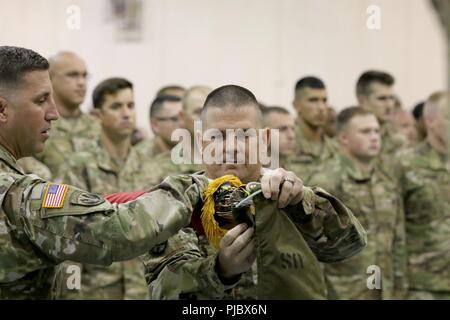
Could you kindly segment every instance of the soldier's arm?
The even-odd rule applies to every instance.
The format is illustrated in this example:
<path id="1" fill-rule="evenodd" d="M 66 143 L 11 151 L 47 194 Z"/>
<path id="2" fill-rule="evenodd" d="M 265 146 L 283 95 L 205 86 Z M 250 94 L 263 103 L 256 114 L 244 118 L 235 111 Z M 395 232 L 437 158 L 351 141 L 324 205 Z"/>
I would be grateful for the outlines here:
<path id="1" fill-rule="evenodd" d="M 394 292 L 396 299 L 404 299 L 406 295 L 408 290 L 407 271 L 407 250 L 406 239 L 405 220 L 405 216 L 402 204 L 400 202 L 399 207 L 400 207 L 397 211 L 397 217 L 396 222 L 395 233 L 393 243 L 394 274 Z"/>
<path id="2" fill-rule="evenodd" d="M 304 187 L 304 198 L 300 204 L 295 206 L 289 206 L 285 210 L 297 226 L 302 233 L 309 246 L 316 256 L 319 261 L 328 263 L 341 261 L 354 255 L 359 252 L 366 246 L 367 238 L 365 230 L 350 210 L 338 199 L 319 187 Z"/>
<path id="3" fill-rule="evenodd" d="M 182 230 L 176 235 L 172 237 L 167 241 L 155 247 L 147 254 L 142 257 L 145 267 L 146 279 L 149 286 L 149 291 L 150 299 L 218 299 L 223 297 L 225 291 L 233 286 L 236 282 L 224 284 L 218 275 L 216 269 L 217 251 L 210 247 L 211 251 L 208 253 L 203 251 L 199 244 L 197 236 L 192 228 L 187 228 Z"/>
<path id="4" fill-rule="evenodd" d="M 45 208 L 43 198 L 49 183 L 29 176 L 21 176 L 1 175 L 0 179 L 8 180 L 9 186 L 2 188 L 2 207 L 6 217 L 7 233 L 15 241 L 8 241 L 18 256 L 12 261 L 8 261 L 11 270 L 24 270 L 24 273 L 33 271 L 45 265 L 56 264 L 65 260 L 93 264 L 108 265 L 114 261 L 127 260 L 143 254 L 155 245 L 164 241 L 183 227 L 189 224 L 193 206 L 200 200 L 201 189 L 206 182 L 202 176 L 177 176 L 168 178 L 155 188 L 132 201 L 121 204 L 113 204 L 103 198 L 69 186 L 61 208 Z M 27 255 L 27 259 L 20 258 L 22 253 Z"/>

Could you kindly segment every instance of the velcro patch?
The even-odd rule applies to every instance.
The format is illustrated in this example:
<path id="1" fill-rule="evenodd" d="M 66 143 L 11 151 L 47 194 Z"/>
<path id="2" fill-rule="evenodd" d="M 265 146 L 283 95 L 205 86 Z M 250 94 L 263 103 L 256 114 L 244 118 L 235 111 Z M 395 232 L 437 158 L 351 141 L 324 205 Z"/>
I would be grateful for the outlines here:
<path id="1" fill-rule="evenodd" d="M 42 204 L 42 208 L 61 208 L 63 207 L 66 196 L 68 190 L 68 186 L 63 184 L 49 184 L 45 190 L 44 199 Z"/>

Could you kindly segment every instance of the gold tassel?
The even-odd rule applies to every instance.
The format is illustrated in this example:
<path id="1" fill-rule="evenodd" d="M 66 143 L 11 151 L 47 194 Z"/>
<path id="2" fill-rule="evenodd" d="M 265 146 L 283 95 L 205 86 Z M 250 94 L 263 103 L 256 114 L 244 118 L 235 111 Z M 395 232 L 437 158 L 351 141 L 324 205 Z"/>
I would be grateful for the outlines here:
<path id="1" fill-rule="evenodd" d="M 205 202 L 202 211 L 201 218 L 203 226 L 206 236 L 211 244 L 218 249 L 219 247 L 220 241 L 225 234 L 228 230 L 221 228 L 217 222 L 214 218 L 215 208 L 214 198 L 213 196 L 214 194 L 220 186 L 227 182 L 236 187 L 240 187 L 244 185 L 237 176 L 229 175 L 225 175 L 210 182 L 204 192 Z"/>

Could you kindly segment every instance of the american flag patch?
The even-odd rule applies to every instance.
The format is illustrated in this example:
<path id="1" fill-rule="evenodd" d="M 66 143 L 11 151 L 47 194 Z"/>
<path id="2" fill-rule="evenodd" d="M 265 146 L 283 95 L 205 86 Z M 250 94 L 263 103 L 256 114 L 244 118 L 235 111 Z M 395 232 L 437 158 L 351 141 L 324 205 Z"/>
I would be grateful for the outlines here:
<path id="1" fill-rule="evenodd" d="M 68 186 L 63 184 L 50 184 L 47 188 L 45 194 L 42 206 L 44 208 L 59 208 L 63 207 L 64 201 L 68 190 Z"/>

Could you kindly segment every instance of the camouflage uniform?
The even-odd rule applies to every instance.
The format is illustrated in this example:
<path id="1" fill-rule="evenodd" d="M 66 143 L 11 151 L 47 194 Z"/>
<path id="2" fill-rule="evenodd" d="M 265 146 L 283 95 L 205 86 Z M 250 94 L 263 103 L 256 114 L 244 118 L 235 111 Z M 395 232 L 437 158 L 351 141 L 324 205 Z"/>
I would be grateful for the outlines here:
<path id="1" fill-rule="evenodd" d="M 78 118 L 65 118 L 61 117 L 52 123 L 52 128 L 50 137 L 47 141 L 43 152 L 37 155 L 37 159 L 44 163 L 50 169 L 55 179 L 61 165 L 67 157 L 74 153 L 84 151 L 84 140 L 90 141 L 95 140 L 99 137 L 100 131 L 100 126 L 98 122 L 89 115 L 82 113 Z"/>
<path id="2" fill-rule="evenodd" d="M 295 153 L 283 160 L 286 169 L 292 171 L 307 184 L 311 173 L 325 161 L 335 156 L 337 148 L 334 141 L 325 135 L 323 135 L 323 142 L 319 145 L 309 141 L 305 137 L 303 131 L 299 125 L 296 128 L 295 134 L 296 144 L 297 144 Z"/>
<path id="3" fill-rule="evenodd" d="M 86 151 L 71 156 L 61 167 L 61 177 L 63 182 L 99 195 L 112 193 L 127 190 L 145 190 L 161 182 L 147 176 L 153 172 L 144 172 L 143 167 L 143 161 L 132 147 L 124 163 L 118 163 L 112 159 L 100 141 L 96 141 Z M 65 262 L 58 267 L 58 278 L 56 282 L 56 298 L 61 299 L 100 299 L 107 300 L 130 299 L 146 299 L 147 290 L 142 263 L 139 258 L 127 261 L 114 263 L 110 267 L 77 264 L 82 270 L 81 290 L 69 289 L 66 284 L 71 273 L 66 270 L 76 264 L 72 262 Z"/>
<path id="4" fill-rule="evenodd" d="M 218 278 L 215 268 L 218 251 L 209 244 L 197 224 L 201 224 L 198 211 L 194 211 L 191 225 L 195 230 L 186 228 L 166 242 L 156 247 L 143 257 L 146 268 L 146 278 L 149 285 L 151 299 L 242 299 L 277 298 L 281 292 L 265 288 L 261 291 L 258 285 L 258 275 L 263 276 L 266 269 L 275 268 L 278 275 L 282 273 L 287 273 L 280 265 L 280 260 L 264 260 L 258 255 L 257 263 L 248 272 L 243 275 L 236 286 L 232 289 L 226 287 Z M 322 190 L 314 189 L 305 187 L 305 196 L 301 205 L 291 207 L 282 211 L 286 213 L 300 234 L 298 238 L 307 245 L 302 255 L 309 256 L 311 262 L 303 271 L 303 275 L 314 281 L 310 281 L 311 287 L 300 287 L 296 288 L 295 298 L 310 299 L 326 298 L 326 290 L 321 269 L 317 261 L 340 261 L 360 251 L 365 245 L 365 233 L 359 223 L 349 211 L 336 199 L 328 200 L 328 194 Z M 256 236 L 258 243 L 258 251 L 266 246 L 265 242 L 267 237 L 258 238 L 258 233 L 262 222 L 258 220 L 263 210 L 266 217 L 276 217 L 283 213 L 273 205 L 277 202 L 271 201 L 272 205 L 261 200 L 261 205 L 256 205 Z M 282 230 L 277 230 L 268 232 L 276 237 Z M 284 242 L 283 247 L 292 247 L 289 243 Z M 274 274 L 273 270 L 269 270 L 264 274 Z M 288 237 L 296 237 L 290 233 Z"/>
<path id="5" fill-rule="evenodd" d="M 320 171 L 313 174 L 309 182 L 312 185 L 316 185 L 324 188 L 340 199 L 352 210 L 367 232 L 368 244 L 362 252 L 346 261 L 325 265 L 325 272 L 329 289 L 329 298 L 334 299 L 394 299 L 403 298 L 407 292 L 406 269 L 406 247 L 404 213 L 400 194 L 396 183 L 384 171 L 377 167 L 369 174 L 363 174 L 351 160 L 342 155 L 324 164 Z M 381 290 L 367 288 L 367 279 L 373 273 L 366 270 L 372 265 L 379 266 L 381 271 Z"/>
<path id="6" fill-rule="evenodd" d="M 413 148 L 402 152 L 400 159 L 402 171 L 402 182 L 406 220 L 407 245 L 408 251 L 408 272 L 411 298 L 450 299 L 450 184 L 450 166 L 448 158 L 441 155 L 426 141 Z"/>
<path id="7" fill-rule="evenodd" d="M 141 154 L 143 154 L 149 157 L 152 157 L 157 155 L 163 152 L 155 142 L 155 138 L 150 138 L 152 139 L 147 139 L 141 142 L 135 146 L 136 150 Z"/>
<path id="8" fill-rule="evenodd" d="M 68 186 L 61 208 L 46 208 L 43 200 L 50 186 L 56 186 L 34 175 L 24 175 L 13 156 L 0 145 L 0 248 L 0 299 L 43 299 L 48 297 L 54 266 L 65 260 L 69 260 L 92 264 L 108 265 L 115 261 L 128 260 L 146 252 L 156 244 L 163 242 L 189 223 L 193 207 L 199 201 L 204 185 L 208 182 L 201 176 L 180 176 L 168 178 L 151 192 L 125 204 L 112 204 L 101 197 L 70 186 Z"/>
<path id="9" fill-rule="evenodd" d="M 17 162 L 24 172 L 28 174 L 35 174 L 44 179 L 49 181 L 52 180 L 53 176 L 49 168 L 41 162 L 38 160 L 32 157 L 28 157 L 17 160 Z"/>

